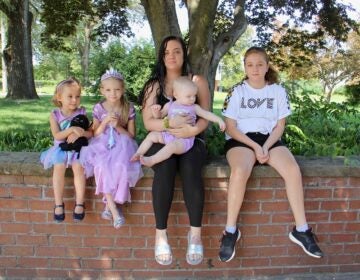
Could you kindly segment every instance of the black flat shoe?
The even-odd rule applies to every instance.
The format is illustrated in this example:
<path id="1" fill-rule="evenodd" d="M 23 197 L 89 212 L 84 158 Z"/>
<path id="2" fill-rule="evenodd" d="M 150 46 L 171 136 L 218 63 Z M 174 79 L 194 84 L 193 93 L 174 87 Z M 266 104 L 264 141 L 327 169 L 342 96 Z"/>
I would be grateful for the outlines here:
<path id="1" fill-rule="evenodd" d="M 65 210 L 64 203 L 61 204 L 63 205 L 55 205 L 54 208 L 54 220 L 59 223 L 64 221 L 65 219 Z M 55 214 L 55 209 L 57 208 L 61 208 L 63 209 L 63 213 L 61 214 Z"/>
<path id="2" fill-rule="evenodd" d="M 75 204 L 74 208 L 73 217 L 74 221 L 79 222 L 77 221 L 82 221 L 84 219 L 85 215 L 85 205 L 83 204 Z M 83 212 L 81 213 L 76 213 L 75 210 L 75 208 L 78 206 L 83 208 Z"/>

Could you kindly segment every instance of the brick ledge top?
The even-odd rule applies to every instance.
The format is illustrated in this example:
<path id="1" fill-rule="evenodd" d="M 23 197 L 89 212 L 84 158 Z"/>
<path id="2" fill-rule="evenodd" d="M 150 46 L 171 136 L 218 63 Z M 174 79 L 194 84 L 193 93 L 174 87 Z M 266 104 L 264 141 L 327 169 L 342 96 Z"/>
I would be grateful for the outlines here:
<path id="1" fill-rule="evenodd" d="M 314 177 L 360 177 L 360 156 L 342 157 L 310 157 L 296 156 L 296 159 L 301 169 L 303 176 Z M 52 175 L 51 169 L 45 171 L 39 161 L 39 157 L 40 153 L 34 152 L 0 152 L 0 175 L 16 175 L 39 176 L 44 176 L 48 177 Z M 203 174 L 204 178 L 227 178 L 229 175 L 229 168 L 224 156 L 209 159 L 204 169 Z M 268 166 L 255 166 L 252 175 L 254 177 L 275 177 L 279 176 L 275 170 Z M 143 170 L 146 177 L 153 177 L 152 169 L 144 167 Z"/>

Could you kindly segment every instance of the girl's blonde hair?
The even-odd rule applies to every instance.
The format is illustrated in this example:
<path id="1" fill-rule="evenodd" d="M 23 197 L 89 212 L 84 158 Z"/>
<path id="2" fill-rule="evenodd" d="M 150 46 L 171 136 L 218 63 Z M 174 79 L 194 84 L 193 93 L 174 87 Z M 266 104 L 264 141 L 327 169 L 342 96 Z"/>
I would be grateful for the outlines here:
<path id="1" fill-rule="evenodd" d="M 102 85 L 103 81 L 110 79 L 113 79 L 118 81 L 122 83 L 124 89 L 124 93 L 122 95 L 120 99 L 120 117 L 119 115 L 120 124 L 124 127 L 125 127 L 128 121 L 129 114 L 130 104 L 127 99 L 125 92 L 125 84 L 124 80 L 113 76 L 105 79 L 102 79 L 100 83 L 100 88 L 104 87 Z"/>
<path id="2" fill-rule="evenodd" d="M 60 101 L 58 101 L 58 97 L 61 93 L 64 88 L 64 87 L 72 85 L 77 85 L 79 89 L 80 94 L 81 92 L 81 87 L 80 83 L 76 78 L 72 77 L 71 77 L 64 80 L 63 80 L 56 85 L 53 97 L 52 96 L 52 101 L 55 106 L 59 107 L 63 106 L 62 105 Z"/>
<path id="3" fill-rule="evenodd" d="M 268 55 L 264 49 L 260 47 L 251 47 L 245 52 L 244 59 L 244 65 L 246 60 L 246 59 L 249 55 L 254 53 L 261 54 L 262 54 L 265 60 L 269 66 L 269 68 L 266 74 L 265 75 L 265 79 L 268 83 L 269 84 L 279 83 L 279 77 L 278 73 L 275 69 L 270 63 L 270 60 Z M 244 80 L 248 79 L 247 75 L 244 79 Z"/>

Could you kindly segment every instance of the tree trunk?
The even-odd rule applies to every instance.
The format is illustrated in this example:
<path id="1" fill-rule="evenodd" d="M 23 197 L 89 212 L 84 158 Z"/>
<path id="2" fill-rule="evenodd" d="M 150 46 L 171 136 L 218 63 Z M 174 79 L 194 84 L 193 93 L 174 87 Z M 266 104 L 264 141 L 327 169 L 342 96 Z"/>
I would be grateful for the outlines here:
<path id="1" fill-rule="evenodd" d="M 5 30 L 6 26 L 6 18 L 5 14 L 1 13 L 1 53 L 3 53 L 6 45 L 6 34 Z M 2 92 L 5 96 L 7 93 L 7 77 L 5 61 L 3 54 L 1 57 L 2 63 Z"/>
<path id="2" fill-rule="evenodd" d="M 81 61 L 81 65 L 83 76 L 83 85 L 87 86 L 90 84 L 89 77 L 89 60 L 91 41 L 91 35 L 94 25 L 94 23 L 86 21 L 85 23 L 83 33 L 84 31 L 84 38 L 78 38 L 78 48 Z"/>
<path id="3" fill-rule="evenodd" d="M 156 52 L 158 51 L 161 42 L 163 38 L 170 35 L 181 36 L 181 31 L 178 23 L 175 6 L 174 0 L 141 0 L 141 4 L 142 4 L 145 10 L 146 15 L 149 22 L 155 46 Z"/>
<path id="4" fill-rule="evenodd" d="M 8 80 L 8 91 L 7 98 L 16 99 L 34 99 L 38 98 L 35 87 L 33 71 L 32 56 L 31 29 L 32 15 L 29 9 L 29 0 L 12 0 L 12 5 L 7 14 L 8 20 L 8 40 L 6 48 L 4 51 L 4 56 L 6 65 Z"/>
<path id="5" fill-rule="evenodd" d="M 216 70 L 221 59 L 226 53 L 235 43 L 245 31 L 247 27 L 247 23 L 244 12 L 245 0 L 237 0 L 234 7 L 234 21 L 232 26 L 225 32 L 221 34 L 216 38 L 213 38 L 214 23 L 218 4 L 218 0 L 187 0 L 185 3 L 188 11 L 189 23 L 189 40 L 188 49 L 190 62 L 193 73 L 204 75 L 208 80 L 210 91 L 212 96 L 211 101 L 213 100 Z M 176 14 L 174 0 L 154 1 L 140 0 L 144 7 L 151 29 L 156 49 L 157 49 L 163 37 L 167 35 L 181 35 Z"/>

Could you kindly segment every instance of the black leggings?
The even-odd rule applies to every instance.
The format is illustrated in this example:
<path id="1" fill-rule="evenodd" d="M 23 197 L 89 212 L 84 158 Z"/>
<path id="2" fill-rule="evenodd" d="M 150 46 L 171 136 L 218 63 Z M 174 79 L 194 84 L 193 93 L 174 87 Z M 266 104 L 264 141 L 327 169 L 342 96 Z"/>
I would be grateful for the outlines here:
<path id="1" fill-rule="evenodd" d="M 204 190 L 202 176 L 202 171 L 206 158 L 206 151 L 204 142 L 201 140 L 196 138 L 193 146 L 187 153 L 180 155 L 173 155 L 168 159 L 153 166 L 154 176 L 152 189 L 153 205 L 157 229 L 167 229 L 167 221 L 173 198 L 175 183 L 175 179 L 178 169 L 182 180 L 183 190 L 183 196 L 188 213 L 191 227 L 201 227 L 204 202 Z M 163 144 L 153 144 L 146 155 L 149 156 L 154 154 L 164 146 Z"/>

